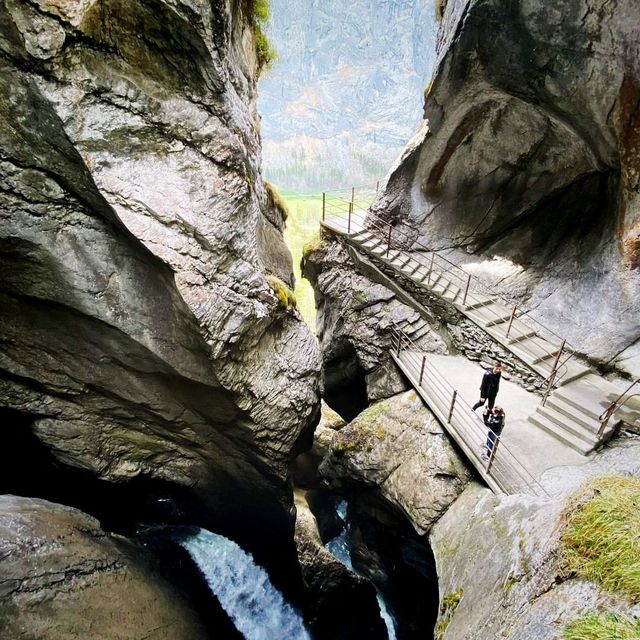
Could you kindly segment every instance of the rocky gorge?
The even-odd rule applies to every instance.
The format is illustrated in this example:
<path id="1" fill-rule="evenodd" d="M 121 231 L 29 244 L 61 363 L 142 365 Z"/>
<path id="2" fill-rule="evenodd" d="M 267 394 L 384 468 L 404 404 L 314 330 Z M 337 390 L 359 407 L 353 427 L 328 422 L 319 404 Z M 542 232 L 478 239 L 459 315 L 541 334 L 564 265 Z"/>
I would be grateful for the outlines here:
<path id="1" fill-rule="evenodd" d="M 273 638 L 442 640 L 508 638 L 615 640 L 639 637 L 638 518 L 640 447 L 638 423 L 620 422 L 612 438 L 588 455 L 549 465 L 534 479 L 539 492 L 494 492 L 393 361 L 393 330 L 400 326 L 424 353 L 484 363 L 503 358 L 510 382 L 536 399 L 544 380 L 501 345 L 442 301 L 413 289 L 326 229 L 305 251 L 303 271 L 314 287 L 318 312 L 317 340 L 294 307 L 291 256 L 282 236 L 287 214 L 263 179 L 256 81 L 265 64 L 264 4 L 253 0 L 3 0 L 0 4 L 0 418 L 0 637 L 14 639 Z M 640 285 L 636 255 L 640 15 L 631 0 L 565 0 L 552 9 L 536 0 L 450 0 L 437 4 L 440 17 L 436 70 L 425 94 L 425 124 L 390 172 L 369 213 L 393 224 L 407 249 L 434 246 L 576 343 L 600 376 L 637 378 L 638 300 Z M 579 560 L 588 544 L 602 550 L 604 570 L 588 572 Z M 584 527 L 572 542 L 571 529 L 593 504 L 599 518 L 595 533 Z M 593 635 L 570 635 L 574 626 L 587 624 Z M 339 538 L 349 561 L 334 551 Z"/>

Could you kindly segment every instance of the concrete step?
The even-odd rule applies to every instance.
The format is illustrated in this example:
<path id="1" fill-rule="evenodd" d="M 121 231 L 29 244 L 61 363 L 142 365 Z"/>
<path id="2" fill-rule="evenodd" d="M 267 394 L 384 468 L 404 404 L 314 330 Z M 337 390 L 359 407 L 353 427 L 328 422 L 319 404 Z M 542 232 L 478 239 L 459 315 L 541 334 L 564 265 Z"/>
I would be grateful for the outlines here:
<path id="1" fill-rule="evenodd" d="M 487 322 L 485 326 L 487 327 L 491 327 L 503 324 L 508 323 L 511 318 L 511 313 L 509 313 L 509 314 L 505 316 L 501 316 Z"/>
<path id="2" fill-rule="evenodd" d="M 367 229 L 362 229 L 350 235 L 351 240 L 360 243 L 362 243 L 375 237 L 371 231 Z"/>
<path id="3" fill-rule="evenodd" d="M 587 444 L 593 444 L 597 442 L 597 428 L 595 424 L 585 426 L 584 422 L 575 419 L 559 412 L 547 403 L 544 407 L 538 407 L 536 414 L 557 425 L 558 429 L 566 431 L 578 438 L 583 440 Z"/>
<path id="4" fill-rule="evenodd" d="M 545 406 L 553 408 L 555 411 L 580 424 L 586 429 L 597 430 L 599 425 L 598 414 L 588 408 L 581 407 L 577 407 L 563 399 L 559 394 L 559 390 L 556 390 L 547 398 Z"/>
<path id="5" fill-rule="evenodd" d="M 421 340 L 420 339 L 430 332 L 430 327 L 429 325 L 425 323 L 421 328 L 412 335 L 412 339 L 415 341 Z"/>
<path id="6" fill-rule="evenodd" d="M 486 327 L 487 323 L 505 315 L 505 307 L 493 301 L 489 303 L 471 310 L 465 310 L 465 314 L 477 324 L 482 327 Z"/>
<path id="7" fill-rule="evenodd" d="M 495 303 L 494 299 L 491 298 L 482 294 L 474 294 L 473 297 L 474 299 L 472 303 L 466 304 L 464 308 L 466 311 L 470 311 L 478 309 L 484 306 L 487 306 Z"/>
<path id="8" fill-rule="evenodd" d="M 554 392 L 554 401 L 559 400 L 571 406 L 577 410 L 596 419 L 605 411 L 611 401 L 615 399 L 615 391 L 612 392 L 610 388 L 607 388 L 606 381 L 602 380 L 602 386 L 590 384 L 592 380 L 585 380 L 583 385 L 578 381 L 570 387 L 561 388 Z"/>
<path id="9" fill-rule="evenodd" d="M 578 438 L 566 431 L 558 429 L 556 424 L 536 413 L 528 418 L 528 421 L 548 433 L 574 450 L 586 456 L 593 450 L 594 446 L 587 444 L 580 438 Z"/>
<path id="10" fill-rule="evenodd" d="M 359 244 L 365 251 L 370 253 L 375 250 L 382 246 L 382 241 L 378 238 L 374 237 Z"/>
<path id="11" fill-rule="evenodd" d="M 458 287 L 456 285 L 452 285 L 443 295 L 442 297 L 447 300 L 451 302 L 455 302 L 462 294 L 462 290 Z"/>

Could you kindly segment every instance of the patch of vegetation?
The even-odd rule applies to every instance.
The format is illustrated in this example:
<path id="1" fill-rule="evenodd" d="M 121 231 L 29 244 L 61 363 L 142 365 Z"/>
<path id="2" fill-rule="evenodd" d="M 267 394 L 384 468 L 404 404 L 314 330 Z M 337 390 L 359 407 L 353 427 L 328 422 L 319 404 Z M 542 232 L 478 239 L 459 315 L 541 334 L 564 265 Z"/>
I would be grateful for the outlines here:
<path id="1" fill-rule="evenodd" d="M 375 435 L 377 439 L 384 439 L 387 434 L 387 433 L 383 426 L 382 425 L 378 425 L 375 430 Z"/>
<path id="2" fill-rule="evenodd" d="M 307 260 L 310 255 L 315 252 L 319 250 L 322 246 L 322 239 L 319 232 L 312 237 L 303 245 L 302 252 L 302 260 Z"/>
<path id="3" fill-rule="evenodd" d="M 445 13 L 447 4 L 447 0 L 435 0 L 435 4 L 436 18 L 438 21 L 442 21 Z"/>
<path id="4" fill-rule="evenodd" d="M 256 53 L 259 70 L 269 67 L 277 58 L 277 53 L 270 43 L 266 35 L 264 30 L 271 16 L 270 0 L 245 0 L 247 4 L 247 12 L 250 18 L 254 32 L 256 47 Z"/>
<path id="5" fill-rule="evenodd" d="M 448 627 L 453 616 L 460 603 L 463 596 L 464 591 L 461 587 L 460 589 L 447 593 L 443 598 L 440 607 L 439 617 L 436 626 L 436 640 L 441 640 L 444 636 L 445 632 Z"/>
<path id="6" fill-rule="evenodd" d="M 563 640 L 638 640 L 640 636 L 640 620 L 635 620 L 611 613 L 602 614 L 590 613 L 569 624 L 565 629 L 562 636 Z"/>
<path id="7" fill-rule="evenodd" d="M 365 434 L 363 430 L 353 427 L 347 430 L 341 430 L 338 434 L 334 442 L 334 449 L 336 452 L 341 454 L 350 451 L 354 451 L 361 448 L 365 440 Z"/>
<path id="8" fill-rule="evenodd" d="M 264 183 L 268 198 L 270 203 L 278 212 L 281 215 L 283 222 L 286 222 L 289 216 L 289 208 L 286 201 L 279 193 L 275 186 L 271 182 L 265 181 Z"/>
<path id="9" fill-rule="evenodd" d="M 268 275 L 266 278 L 269 284 L 273 290 L 278 301 L 279 307 L 286 310 L 297 308 L 297 302 L 294 294 L 291 290 L 281 279 L 273 275 Z"/>
<path id="10" fill-rule="evenodd" d="M 634 602 L 640 602 L 640 493 L 640 479 L 620 476 L 602 476 L 585 485 L 569 501 L 564 514 L 566 525 L 562 535 L 563 551 L 562 562 L 567 571 L 581 578 L 595 582 L 608 591 L 624 594 Z"/>

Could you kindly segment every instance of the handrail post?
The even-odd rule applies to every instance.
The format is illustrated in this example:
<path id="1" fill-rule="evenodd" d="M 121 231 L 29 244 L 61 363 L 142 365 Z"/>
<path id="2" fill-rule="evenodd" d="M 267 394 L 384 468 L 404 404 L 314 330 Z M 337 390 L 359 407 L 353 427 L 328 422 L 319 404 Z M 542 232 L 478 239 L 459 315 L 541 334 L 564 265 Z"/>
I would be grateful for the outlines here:
<path id="1" fill-rule="evenodd" d="M 605 412 L 604 417 L 600 422 L 600 426 L 597 435 L 598 440 L 601 440 L 605 430 L 612 415 L 616 407 L 616 403 L 614 402 L 609 406 Z"/>
<path id="2" fill-rule="evenodd" d="M 512 327 L 513 321 L 515 317 L 517 308 L 516 305 L 514 305 L 510 318 L 506 333 L 505 338 L 508 338 Z"/>
<path id="3" fill-rule="evenodd" d="M 452 399 L 448 416 L 447 423 L 450 424 L 452 419 L 455 405 L 457 396 L 457 390 L 454 390 L 452 397 Z"/>
<path id="4" fill-rule="evenodd" d="M 380 181 L 377 181 L 376 184 L 376 194 L 378 193 L 379 189 L 379 187 Z"/>
<path id="5" fill-rule="evenodd" d="M 626 398 L 627 395 L 635 385 L 640 383 L 640 377 L 631 383 L 625 390 L 625 391 L 616 398 L 599 417 L 600 425 L 597 435 L 598 440 L 602 439 L 605 430 L 611 417 L 617 409 L 625 404 L 627 400 L 637 394 L 632 395 Z"/>
<path id="6" fill-rule="evenodd" d="M 388 258 L 389 256 L 391 241 L 392 226 L 389 223 L 389 227 L 387 239 L 387 246 L 386 257 Z"/>
<path id="7" fill-rule="evenodd" d="M 542 402 L 542 406 L 545 406 L 546 401 L 553 387 L 557 373 L 557 366 L 565 346 L 567 340 L 563 340 L 563 341 L 555 359 L 549 378 L 549 382 L 546 390 L 544 394 Z"/>
<path id="8" fill-rule="evenodd" d="M 494 434 L 496 437 L 495 441 L 493 442 L 493 446 L 491 451 L 487 465 L 486 472 L 489 476 L 490 475 L 496 453 L 500 440 L 500 435 Z"/>
<path id="9" fill-rule="evenodd" d="M 353 208 L 355 201 L 355 187 L 352 187 L 351 194 L 351 204 Z"/>
<path id="10" fill-rule="evenodd" d="M 325 217 L 326 199 L 326 194 L 324 191 L 322 194 L 322 221 L 325 221 Z"/>
<path id="11" fill-rule="evenodd" d="M 431 275 L 433 270 L 433 266 L 434 262 L 435 254 L 434 252 L 431 252 L 431 258 L 429 270 L 427 276 L 429 279 Z"/>
<path id="12" fill-rule="evenodd" d="M 351 221 L 353 209 L 353 204 L 351 203 L 349 203 L 348 218 L 348 234 L 350 234 L 351 226 Z"/>
<path id="13" fill-rule="evenodd" d="M 401 344 L 401 335 L 399 330 L 398 333 L 398 338 L 397 351 L 396 353 L 398 357 L 400 356 Z"/>
<path id="14" fill-rule="evenodd" d="M 469 274 L 468 277 L 465 289 L 465 291 L 462 304 L 464 307 L 466 304 L 467 296 L 469 291 L 471 280 L 471 274 Z"/>
<path id="15" fill-rule="evenodd" d="M 422 384 L 423 376 L 425 368 L 426 362 L 426 356 L 423 355 L 419 379 L 419 386 L 423 385 Z"/>

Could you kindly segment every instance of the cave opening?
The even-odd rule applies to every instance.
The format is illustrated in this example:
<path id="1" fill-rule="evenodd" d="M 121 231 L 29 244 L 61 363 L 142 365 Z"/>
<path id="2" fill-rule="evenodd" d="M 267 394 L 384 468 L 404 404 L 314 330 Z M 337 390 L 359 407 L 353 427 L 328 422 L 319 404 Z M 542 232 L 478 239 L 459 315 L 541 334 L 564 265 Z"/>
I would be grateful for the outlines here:
<path id="1" fill-rule="evenodd" d="M 347 422 L 351 421 L 368 406 L 368 400 L 366 382 L 366 373 L 360 362 L 356 350 L 350 342 L 342 342 L 333 346 L 331 358 L 323 363 L 322 374 L 323 397 L 327 404 Z"/>

